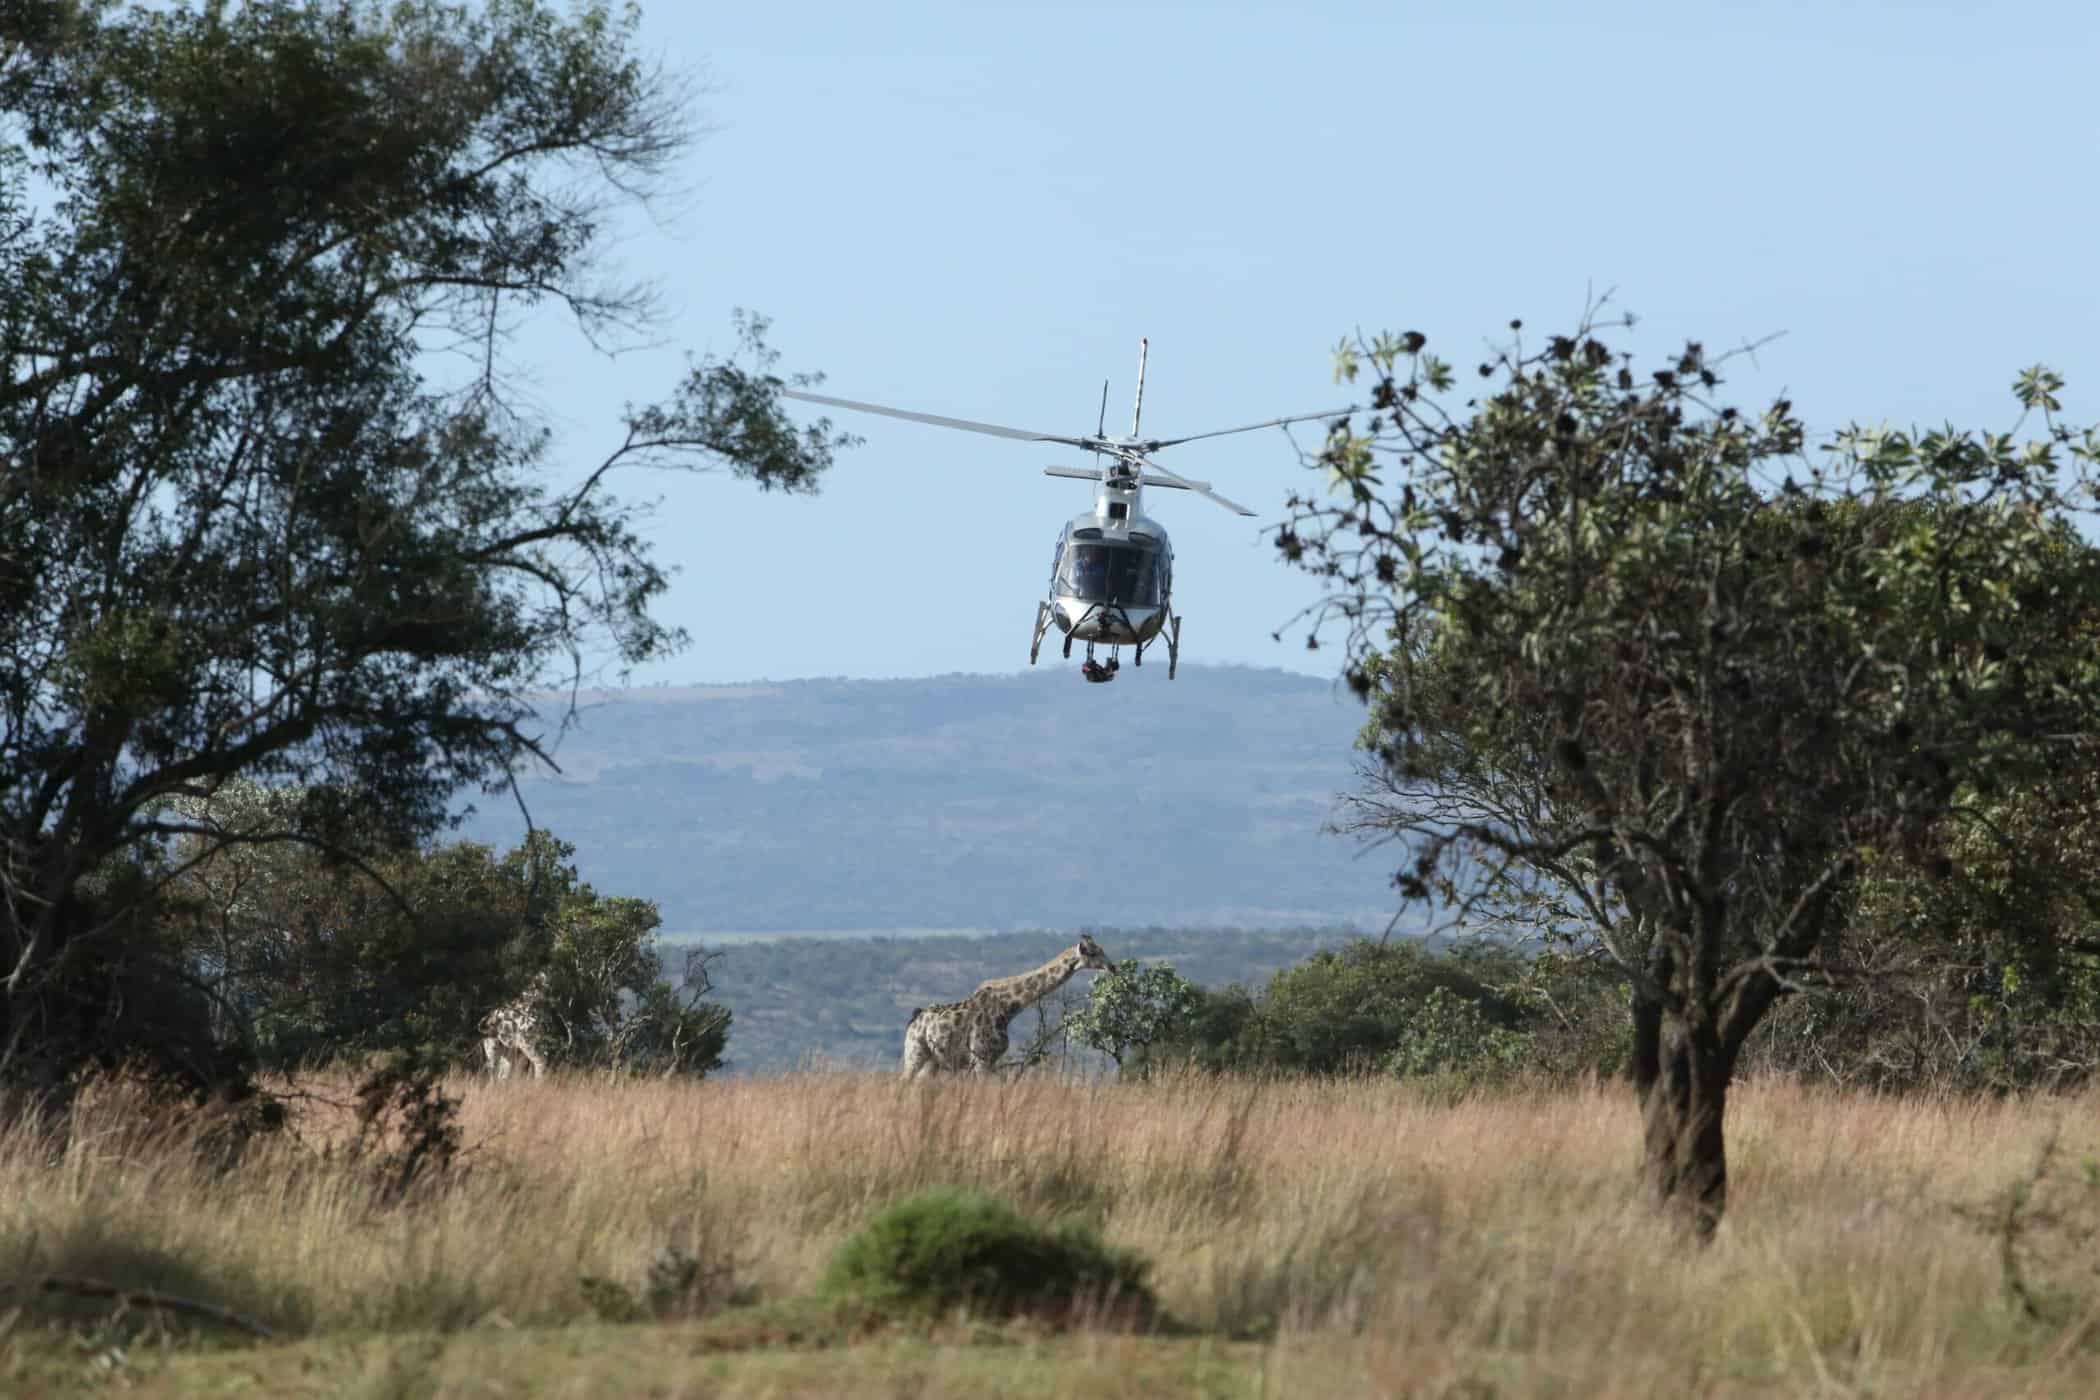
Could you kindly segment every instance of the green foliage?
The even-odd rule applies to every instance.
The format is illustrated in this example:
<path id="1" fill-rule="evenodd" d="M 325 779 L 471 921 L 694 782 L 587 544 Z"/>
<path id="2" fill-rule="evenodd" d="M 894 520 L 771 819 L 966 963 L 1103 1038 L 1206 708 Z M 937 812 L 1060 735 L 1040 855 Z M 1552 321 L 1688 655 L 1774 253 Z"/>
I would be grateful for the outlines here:
<path id="1" fill-rule="evenodd" d="M 1440 956 L 1411 941 L 1380 942 L 1360 940 L 1339 951 L 1324 951 L 1276 976 L 1263 993 L 1253 1030 L 1262 1067 L 1282 1071 L 1328 1073 L 1370 1069 L 1385 1063 L 1413 1037 L 1415 1023 L 1438 992 L 1476 1009 L 1486 1024 L 1499 1027 L 1516 1026 L 1521 1016 L 1513 1001 L 1491 988 L 1489 977 L 1513 974 L 1521 960 L 1478 951 Z"/>
<path id="2" fill-rule="evenodd" d="M 1411 940 L 1384 943 L 1361 938 L 1338 950 L 1323 950 L 1273 976 L 1257 996 L 1238 984 L 1198 992 L 1175 1033 L 1154 1046 L 1148 1058 L 1226 1072 L 1331 1074 L 1376 1072 L 1439 1077 L 1455 1083 L 1492 1084 L 1517 1076 L 1561 1078 L 1620 1072 L 1626 1057 L 1625 983 L 1608 965 L 1551 952 L 1534 954 L 1484 942 L 1440 949 Z"/>
<path id="3" fill-rule="evenodd" d="M 41 1070 L 10 1057 L 0 1071 L 44 1088 L 108 1047 L 111 1025 L 64 1009 L 115 1005 L 104 959 L 70 952 L 108 929 L 75 920 L 74 886 L 111 862 L 154 865 L 169 840 L 210 835 L 166 804 L 240 776 L 302 797 L 261 811 L 242 839 L 384 860 L 433 836 L 461 787 L 500 787 L 537 752 L 532 699 L 597 655 L 632 663 L 668 654 L 686 639 L 650 613 L 668 583 L 611 480 L 629 466 L 728 467 L 764 486 L 807 489 L 842 440 L 790 425 L 760 319 L 743 320 L 741 362 L 697 364 L 660 404 L 627 409 L 607 453 L 559 472 L 545 426 L 499 371 L 511 331 L 535 305 L 564 307 L 595 344 L 649 324 L 648 289 L 604 282 L 597 263 L 609 202 L 649 190 L 685 139 L 677 98 L 636 49 L 636 12 L 508 0 L 477 6 L 269 3 L 33 6 L 0 22 L 0 323 L 11 351 L 0 394 L 0 706 L 0 834 L 15 898 L 1 924 L 0 1044 L 37 1044 Z M 150 1041 L 130 1048 L 179 1068 L 200 1062 Z M 456 349 L 449 374 L 428 355 Z"/>
<path id="4" fill-rule="evenodd" d="M 1169 962 L 1145 966 L 1139 959 L 1125 959 L 1093 980 L 1086 1007 L 1064 1019 L 1063 1026 L 1076 1043 L 1109 1055 L 1119 1068 L 1126 1068 L 1126 1057 L 1140 1055 L 1156 1044 L 1186 1036 L 1199 996 L 1197 989 L 1177 973 Z"/>
<path id="5" fill-rule="evenodd" d="M 1478 1002 L 1455 993 L 1447 986 L 1434 986 L 1415 1008 L 1397 1042 L 1380 1063 L 1382 1068 L 1403 1078 L 1453 1074 L 1490 1079 L 1508 1078 L 1525 1062 L 1530 1039 L 1520 1031 L 1491 1021 Z"/>
<path id="6" fill-rule="evenodd" d="M 682 980 L 675 986 L 668 976 L 658 976 L 647 982 L 632 1002 L 623 1008 L 604 1052 L 608 1063 L 637 1072 L 702 1076 L 723 1066 L 732 1019 L 732 1012 L 716 1003 L 701 1000 L 713 990 L 705 965 L 712 956 L 690 950 Z"/>
<path id="7" fill-rule="evenodd" d="M 1052 1313 L 1103 1305 L 1150 1314 L 1154 1302 L 1145 1280 L 1149 1266 L 1134 1253 L 1106 1246 L 1081 1225 L 1069 1224 L 1050 1230 L 1030 1223 L 1004 1202 L 979 1191 L 943 1188 L 918 1193 L 881 1210 L 839 1249 L 823 1278 L 822 1291 L 835 1296 L 858 1296 L 886 1306 L 932 1310 L 961 1306 L 996 1315 L 1035 1312 Z"/>
<path id="8" fill-rule="evenodd" d="M 650 901 L 600 894 L 576 875 L 573 846 L 540 829 L 503 856 L 472 841 L 399 851 L 353 869 L 305 846 L 247 838 L 270 828 L 274 812 L 303 800 L 299 793 L 236 782 L 207 799 L 182 799 L 178 807 L 194 831 L 174 851 L 184 862 L 169 889 L 186 918 L 169 921 L 177 953 L 212 999 L 222 1036 L 249 1043 L 262 1065 L 289 1068 L 379 1052 L 418 1051 L 448 1063 L 477 1063 L 483 1016 L 537 980 L 543 985 L 541 1025 L 549 1062 L 704 1074 L 720 1065 L 730 1013 L 704 1001 L 707 955 L 690 951 L 682 987 L 667 980 L 656 937 L 659 918 Z"/>
<path id="9" fill-rule="evenodd" d="M 1606 957 L 1573 955 L 1551 943 L 1535 950 L 1521 975 L 1500 985 L 1500 990 L 1522 1008 L 1528 1033 L 1530 1072 L 1552 1078 L 1613 1077 L 1629 1072 L 1633 1038 L 1629 1011 L 1631 990 L 1625 977 Z"/>
<path id="10" fill-rule="evenodd" d="M 2073 768 L 1994 793 L 1966 792 L 1961 815 L 1948 818 L 1938 836 L 1945 864 L 1925 871 L 1888 854 L 1868 862 L 1857 884 L 1835 960 L 1839 976 L 1779 1010 L 1749 1049 L 1759 1066 L 1878 1088 L 2005 1091 L 2080 1084 L 2100 1070 L 2100 782 L 2089 768 Z"/>
<path id="11" fill-rule="evenodd" d="M 1236 982 L 1221 987 L 1200 989 L 1198 1000 L 1190 1015 L 1185 1038 L 1164 1048 L 1168 1054 L 1181 1062 L 1213 1072 L 1260 1069 L 1262 1038 L 1255 1032 L 1260 1012 L 1256 997 L 1243 985 Z"/>
<path id="12" fill-rule="evenodd" d="M 1852 890 L 1882 856 L 1937 870 L 1966 794 L 2012 790 L 2100 753 L 2100 553 L 2079 530 L 2096 503 L 2100 436 L 2057 423 L 2059 379 L 2040 367 L 2021 376 L 2019 397 L 2043 422 L 2034 434 L 1847 429 L 1816 454 L 1786 400 L 1752 414 L 1715 402 L 1724 358 L 1692 343 L 1645 374 L 1588 318 L 1569 334 L 1513 343 L 1479 368 L 1485 384 L 1461 409 L 1436 402 L 1449 376 L 1423 358 L 1421 336 L 1375 341 L 1339 366 L 1348 378 L 1376 370 L 1369 422 L 1338 428 L 1319 456 L 1330 490 L 1299 494 L 1276 542 L 1284 556 L 1326 580 L 1330 616 L 1347 627 L 1348 680 L 1372 707 L 1368 745 L 1392 796 L 1378 825 L 1411 849 L 1403 895 L 1506 907 L 1545 888 L 1632 984 L 1632 1072 L 1649 1114 L 1645 1141 L 1660 1196 L 1694 1204 L 1700 1230 L 1711 1230 L 1726 1194 L 1718 1107 L 1747 1038 L 1778 1000 L 1827 970 Z"/>

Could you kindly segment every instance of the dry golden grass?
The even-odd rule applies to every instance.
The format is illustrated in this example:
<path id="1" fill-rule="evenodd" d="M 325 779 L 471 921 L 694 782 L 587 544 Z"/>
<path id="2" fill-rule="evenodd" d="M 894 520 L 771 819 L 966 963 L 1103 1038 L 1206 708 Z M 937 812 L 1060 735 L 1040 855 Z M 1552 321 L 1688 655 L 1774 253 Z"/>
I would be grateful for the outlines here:
<path id="1" fill-rule="evenodd" d="M 2100 1156 L 2100 1097 L 2019 1101 L 1883 1099 L 1760 1082 L 1739 1087 L 1731 1109 L 1732 1207 L 1713 1247 L 1686 1251 L 1634 1194 L 1637 1117 L 1623 1085 L 1520 1091 L 1452 1103 L 1399 1083 L 1199 1080 L 1133 1085 L 1034 1078 L 930 1083 L 841 1074 L 707 1082 L 455 1082 L 474 1159 L 462 1181 L 394 1208 L 377 1208 L 356 1172 L 316 1156 L 342 1122 L 310 1114 L 301 1144 L 273 1145 L 236 1173 L 217 1174 L 141 1130 L 120 1103 L 89 1109 L 74 1145 L 50 1162 L 23 1140 L 1 1143 L 0 1278 L 81 1273 L 208 1299 L 304 1335 L 359 1375 L 395 1376 L 401 1347 L 437 1357 L 403 1393 L 447 1393 L 526 1365 L 500 1392 L 589 1393 L 599 1364 L 613 1393 L 819 1393 L 849 1377 L 854 1389 L 1095 1394 L 1145 1339 L 1077 1338 L 995 1348 L 877 1346 L 796 1359 L 696 1362 L 733 1321 L 592 1328 L 581 1279 L 608 1277 L 640 1293 L 649 1261 L 666 1245 L 726 1270 L 763 1300 L 806 1291 L 838 1243 L 877 1207 L 929 1184 L 981 1185 L 1043 1219 L 1080 1219 L 1151 1258 L 1165 1308 L 1215 1340 L 1158 1344 L 1189 1388 L 1253 1394 L 2076 1394 L 2100 1392 L 2100 1277 L 2079 1303 L 2030 1319 L 2006 1292 L 1998 1238 L 1969 1215 L 2026 1179 L 2053 1133 L 2067 1169 Z M 176 1356 L 153 1384 L 179 1390 L 226 1357 Z M 18 1381 L 33 1371 L 26 1319 L 11 1342 Z M 559 1359 L 535 1363 L 526 1336 L 565 1338 Z M 241 1349 L 251 1370 L 273 1348 Z"/>

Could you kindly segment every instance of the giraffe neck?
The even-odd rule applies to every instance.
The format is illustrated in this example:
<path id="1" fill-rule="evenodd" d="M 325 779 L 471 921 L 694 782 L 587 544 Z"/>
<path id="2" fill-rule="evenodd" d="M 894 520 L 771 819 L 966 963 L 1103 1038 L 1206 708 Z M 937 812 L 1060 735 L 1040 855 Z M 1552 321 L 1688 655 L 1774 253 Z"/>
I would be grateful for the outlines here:
<path id="1" fill-rule="evenodd" d="M 1081 965 L 1081 958 L 1076 948 L 1065 952 L 1040 967 L 1012 977 L 988 981 L 980 986 L 976 996 L 992 1004 L 1001 1022 L 1009 1020 L 1034 1002 L 1054 991 L 1072 977 Z"/>

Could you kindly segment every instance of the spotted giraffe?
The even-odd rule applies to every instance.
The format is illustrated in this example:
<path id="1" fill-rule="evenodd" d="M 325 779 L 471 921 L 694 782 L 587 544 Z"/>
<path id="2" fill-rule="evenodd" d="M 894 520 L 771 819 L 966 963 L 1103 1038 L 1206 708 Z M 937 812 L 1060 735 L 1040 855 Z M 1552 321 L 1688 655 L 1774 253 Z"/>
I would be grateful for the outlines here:
<path id="1" fill-rule="evenodd" d="M 1084 969 L 1106 970 L 1110 965 L 1100 946 L 1089 936 L 1082 936 L 1077 944 L 1040 967 L 1016 976 L 985 981 L 965 1000 L 915 1009 L 904 1036 L 903 1076 L 908 1079 L 931 1072 L 972 1070 L 981 1074 L 991 1072 L 1009 1047 L 1008 1026 L 1015 1016 Z"/>
<path id="2" fill-rule="evenodd" d="M 535 1079 L 545 1076 L 545 1061 L 536 1044 L 541 1024 L 541 1003 L 547 991 L 547 973 L 542 969 L 523 993 L 488 1013 L 481 1022 L 482 1046 L 487 1070 L 498 1079 L 507 1079 L 512 1073 L 514 1057 L 528 1063 Z"/>

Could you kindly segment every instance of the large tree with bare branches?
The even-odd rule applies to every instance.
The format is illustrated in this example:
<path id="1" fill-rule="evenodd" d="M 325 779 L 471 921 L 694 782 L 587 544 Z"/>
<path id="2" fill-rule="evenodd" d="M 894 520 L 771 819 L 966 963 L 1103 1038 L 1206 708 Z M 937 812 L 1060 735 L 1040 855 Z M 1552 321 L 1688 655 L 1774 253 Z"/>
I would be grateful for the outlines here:
<path id="1" fill-rule="evenodd" d="M 336 0 L 123 7 L 94 0 L 44 0 L 0 17 L 0 447 L 0 1076 L 14 1094 L 58 1094 L 84 1064 L 141 1057 L 195 1085 L 232 1071 L 211 1046 L 179 1052 L 137 1012 L 173 996 L 179 970 L 155 965 L 149 913 L 173 837 L 213 837 L 171 801 L 238 775 L 302 793 L 244 841 L 291 841 L 348 857 L 429 834 L 463 786 L 499 783 L 535 750 L 529 694 L 591 665 L 643 662 L 684 640 L 650 612 L 667 583 L 611 484 L 623 467 L 726 467 L 768 489 L 812 490 L 837 445 L 826 424 L 799 434 L 779 412 L 762 322 L 747 320 L 744 357 L 700 363 L 656 405 L 629 408 L 604 451 L 582 464 L 551 460 L 547 430 L 506 391 L 502 353 L 521 312 L 563 307 L 598 345 L 649 322 L 647 289 L 605 281 L 597 253 L 615 203 L 654 190 L 688 140 L 686 92 L 635 54 L 635 15 L 510 0 L 471 6 Z"/>
<path id="2" fill-rule="evenodd" d="M 1608 342 L 1613 331 L 1588 323 L 1527 350 L 1520 339 L 1479 368 L 1486 389 L 1459 409 L 1441 406 L 1456 377 L 1414 334 L 1344 345 L 1340 372 L 1373 380 L 1374 414 L 1335 426 L 1317 460 L 1330 489 L 1298 495 L 1278 547 L 1330 585 L 1312 627 L 1345 632 L 1349 680 L 1373 710 L 1366 737 L 1381 788 L 1366 814 L 1410 849 L 1397 883 L 1410 898 L 1526 900 L 1547 921 L 1591 935 L 1632 984 L 1633 1074 L 1645 1121 L 1644 1172 L 1657 1197 L 1708 1234 L 1726 1206 L 1726 1088 L 1746 1037 L 1778 1000 L 1821 972 L 1854 882 L 1869 862 L 1898 858 L 1930 873 L 1949 870 L 1949 831 L 1985 795 L 2062 765 L 2092 762 L 2100 727 L 2100 556 L 2077 527 L 2096 502 L 2086 478 L 2100 441 L 2057 423 L 2059 380 L 2038 368 L 2017 383 L 2033 433 L 1848 431 L 1813 449 L 1787 402 L 1750 415 L 1715 402 L 1721 363 L 1693 344 L 1645 374 Z"/>

